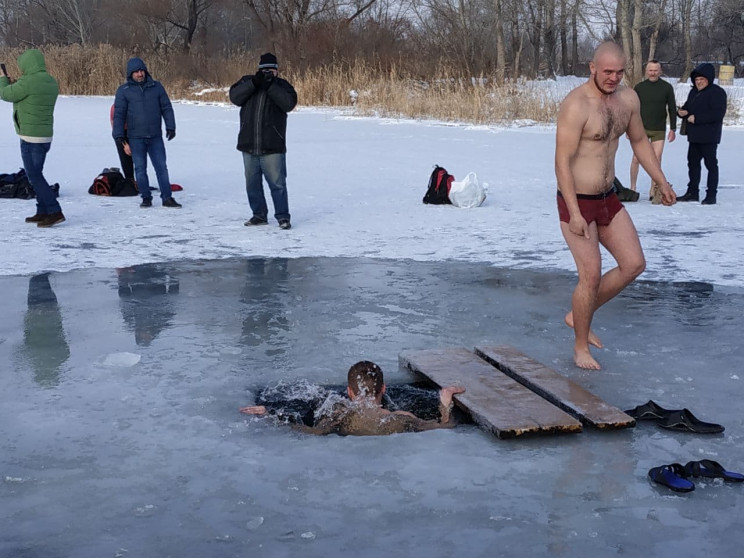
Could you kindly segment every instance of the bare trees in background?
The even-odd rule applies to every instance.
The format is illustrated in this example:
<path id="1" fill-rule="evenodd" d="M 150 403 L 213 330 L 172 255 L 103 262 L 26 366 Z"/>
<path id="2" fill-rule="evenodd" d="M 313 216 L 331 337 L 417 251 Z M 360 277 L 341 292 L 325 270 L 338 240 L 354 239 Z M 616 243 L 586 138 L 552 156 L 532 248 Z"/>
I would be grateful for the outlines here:
<path id="1" fill-rule="evenodd" d="M 98 23 L 101 0 L 0 0 L 0 21 L 3 25 L 2 34 L 6 44 L 75 43 L 87 45 L 91 42 L 94 29 Z"/>
<path id="2" fill-rule="evenodd" d="M 83 46 L 107 43 L 138 51 L 206 56 L 218 56 L 272 49 L 288 63 L 299 68 L 364 60 L 384 70 L 394 67 L 412 73 L 430 74 L 440 67 L 459 69 L 466 76 L 487 75 L 499 81 L 524 76 L 535 78 L 586 72 L 586 64 L 597 41 L 611 39 L 621 43 L 628 57 L 628 75 L 632 83 L 642 79 L 644 63 L 653 57 L 662 61 L 667 72 L 686 75 L 698 60 L 735 64 L 740 74 L 744 68 L 744 6 L 741 0 L 0 0 L 0 39 L 5 46 L 25 46 L 78 44 Z"/>

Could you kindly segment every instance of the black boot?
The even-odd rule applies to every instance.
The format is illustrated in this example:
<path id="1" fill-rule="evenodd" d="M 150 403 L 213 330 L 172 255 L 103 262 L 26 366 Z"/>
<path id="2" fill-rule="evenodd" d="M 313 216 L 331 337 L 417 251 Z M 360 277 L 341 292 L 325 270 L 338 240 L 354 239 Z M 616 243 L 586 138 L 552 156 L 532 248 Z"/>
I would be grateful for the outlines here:
<path id="1" fill-rule="evenodd" d="M 706 194 L 705 198 L 702 200 L 701 205 L 715 205 L 716 203 L 716 194 L 715 192 L 711 193 L 709 190 Z"/>
<path id="2" fill-rule="evenodd" d="M 697 190 L 693 190 L 688 187 L 688 188 L 685 194 L 677 198 L 677 202 L 699 201 L 699 193 Z"/>

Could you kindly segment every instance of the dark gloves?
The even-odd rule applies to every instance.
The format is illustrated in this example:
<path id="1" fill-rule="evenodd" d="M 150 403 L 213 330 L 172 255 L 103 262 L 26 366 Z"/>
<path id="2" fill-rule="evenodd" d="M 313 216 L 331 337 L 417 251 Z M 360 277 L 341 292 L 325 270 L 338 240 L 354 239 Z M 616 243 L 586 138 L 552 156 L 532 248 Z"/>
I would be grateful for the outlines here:
<path id="1" fill-rule="evenodd" d="M 259 70 L 251 78 L 254 86 L 257 89 L 265 89 L 269 87 L 274 79 L 274 75 L 271 71 Z"/>
<path id="2" fill-rule="evenodd" d="M 166 137 L 168 141 L 173 140 L 171 139 L 175 138 L 176 134 L 175 130 L 171 129 L 167 129 L 169 130 L 166 130 Z"/>
<path id="3" fill-rule="evenodd" d="M 258 70 L 255 75 L 253 75 L 251 79 L 253 84 L 256 89 L 260 89 L 264 86 L 264 82 L 265 76 L 264 71 Z"/>

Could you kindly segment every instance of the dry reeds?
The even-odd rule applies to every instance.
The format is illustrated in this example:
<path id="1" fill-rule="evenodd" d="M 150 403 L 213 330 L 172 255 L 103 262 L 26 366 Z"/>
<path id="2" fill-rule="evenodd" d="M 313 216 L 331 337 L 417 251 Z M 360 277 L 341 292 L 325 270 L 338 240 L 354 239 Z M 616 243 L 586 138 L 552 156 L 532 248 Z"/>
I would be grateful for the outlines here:
<path id="1" fill-rule="evenodd" d="M 422 76 L 411 75 L 396 67 L 384 69 L 361 61 L 311 68 L 301 72 L 292 70 L 291 63 L 282 69 L 283 75 L 294 85 L 302 105 L 317 106 L 349 107 L 361 115 L 377 115 L 394 117 L 425 118 L 482 124 L 521 120 L 548 122 L 555 120 L 560 99 L 548 88 L 535 87 L 524 81 L 511 81 L 500 85 L 487 76 L 472 78 L 464 75 L 455 68 L 438 68 L 433 75 Z M 228 87 L 242 76 L 255 72 L 257 57 L 246 52 L 222 58 L 179 55 L 159 56 L 149 54 L 142 56 L 151 74 L 163 83 L 173 99 L 228 102 Z M 59 81 L 61 93 L 69 95 L 113 95 L 116 89 L 124 80 L 126 62 L 134 53 L 107 45 L 89 47 L 71 46 L 43 46 L 48 70 Z M 11 75 L 19 75 L 15 62 L 22 49 L 0 49 L 0 60 L 5 60 Z"/>
<path id="2" fill-rule="evenodd" d="M 385 71 L 370 66 L 361 61 L 347 67 L 322 67 L 313 69 L 293 77 L 293 82 L 305 105 L 352 106 L 358 114 L 414 118 L 431 118 L 446 121 L 457 121 L 481 124 L 518 120 L 545 122 L 554 120 L 560 100 L 555 98 L 548 89 L 533 88 L 523 81 L 515 81 L 499 84 L 486 76 L 471 78 L 458 74 L 457 70 L 444 68 L 437 71 L 437 75 L 424 78 L 405 74 L 394 67 Z"/>

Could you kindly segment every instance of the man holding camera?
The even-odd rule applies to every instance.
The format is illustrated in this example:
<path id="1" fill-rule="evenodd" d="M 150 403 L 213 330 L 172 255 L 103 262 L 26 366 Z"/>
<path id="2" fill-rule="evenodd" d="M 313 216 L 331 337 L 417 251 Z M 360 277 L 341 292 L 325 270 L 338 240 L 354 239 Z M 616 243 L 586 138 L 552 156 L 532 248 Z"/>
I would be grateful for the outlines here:
<path id="1" fill-rule="evenodd" d="M 287 113 L 293 110 L 297 103 L 297 95 L 291 84 L 278 76 L 277 57 L 271 53 L 261 55 L 258 70 L 254 75 L 245 75 L 231 87 L 229 93 L 231 102 L 240 107 L 240 130 L 238 136 L 237 149 L 243 153 L 247 196 L 253 215 L 245 226 L 268 225 L 268 209 L 261 180 L 265 177 L 269 186 L 274 206 L 274 215 L 281 229 L 291 229 L 286 182 L 286 127 Z"/>
<path id="2" fill-rule="evenodd" d="M 13 103 L 13 119 L 20 142 L 23 165 L 28 179 L 36 194 L 37 206 L 36 214 L 24 220 L 29 223 L 36 223 L 38 227 L 50 227 L 66 221 L 55 194 L 42 173 L 47 153 L 50 149 L 53 133 L 53 112 L 59 92 L 58 82 L 47 73 L 43 54 L 38 49 L 28 49 L 20 55 L 17 62 L 22 75 L 12 84 L 3 63 L 0 79 L 0 97 L 4 100 Z"/>

